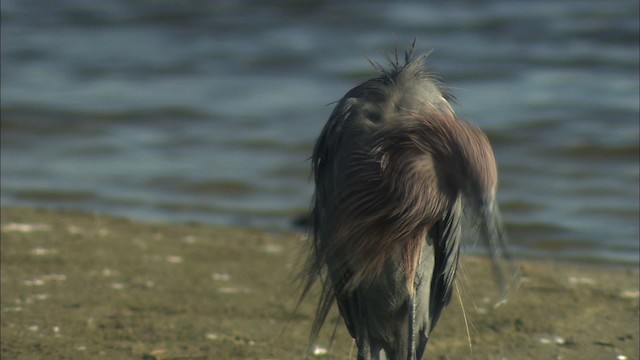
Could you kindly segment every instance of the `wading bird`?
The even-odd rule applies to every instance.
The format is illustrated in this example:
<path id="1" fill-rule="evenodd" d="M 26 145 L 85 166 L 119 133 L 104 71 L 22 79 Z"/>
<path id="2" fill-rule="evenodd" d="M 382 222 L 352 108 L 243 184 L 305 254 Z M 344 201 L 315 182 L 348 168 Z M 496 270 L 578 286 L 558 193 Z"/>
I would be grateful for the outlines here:
<path id="1" fill-rule="evenodd" d="M 315 187 L 312 215 L 311 248 L 302 297 L 306 295 L 316 280 L 321 279 L 322 291 L 311 335 L 311 343 L 315 342 L 334 300 L 349 332 L 356 342 L 359 359 L 421 359 L 429 337 L 443 309 L 450 300 L 458 263 L 463 212 L 478 214 L 478 234 L 489 245 L 500 284 L 505 288 L 497 258 L 506 248 L 496 201 L 497 171 L 493 151 L 487 138 L 479 128 L 457 118 L 449 102 L 451 98 L 425 69 L 426 55 L 413 56 L 413 46 L 405 54 L 404 64 L 390 60 L 390 69 L 372 63 L 381 75 L 352 89 L 338 102 L 315 145 L 312 158 Z"/>

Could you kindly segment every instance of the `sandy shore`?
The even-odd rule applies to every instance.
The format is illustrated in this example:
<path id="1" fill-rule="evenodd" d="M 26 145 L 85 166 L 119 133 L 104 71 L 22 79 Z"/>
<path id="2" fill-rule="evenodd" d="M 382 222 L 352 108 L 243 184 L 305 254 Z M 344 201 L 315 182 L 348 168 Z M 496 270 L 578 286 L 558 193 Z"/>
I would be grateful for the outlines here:
<path id="1" fill-rule="evenodd" d="M 297 293 L 294 273 L 300 258 L 302 239 L 296 234 L 277 235 L 217 226 L 146 223 L 84 213 L 28 209 L 3 208 L 1 246 L 1 358 L 6 359 L 300 359 L 303 355 L 315 303 L 311 298 L 293 314 Z M 464 273 L 458 282 L 459 293 L 444 313 L 427 349 L 427 359 L 639 359 L 639 269 L 594 266 L 547 262 L 520 261 L 524 281 L 508 303 L 494 309 L 491 305 L 498 295 L 486 259 L 466 256 L 462 260 Z M 335 341 L 323 359 L 348 359 L 353 344 L 340 321 Z M 330 340 L 332 325 L 327 327 L 318 350 L 323 351 Z M 463 302 L 469 325 L 468 335 L 459 298 Z M 333 324 L 338 318 L 334 311 L 327 324 Z"/>

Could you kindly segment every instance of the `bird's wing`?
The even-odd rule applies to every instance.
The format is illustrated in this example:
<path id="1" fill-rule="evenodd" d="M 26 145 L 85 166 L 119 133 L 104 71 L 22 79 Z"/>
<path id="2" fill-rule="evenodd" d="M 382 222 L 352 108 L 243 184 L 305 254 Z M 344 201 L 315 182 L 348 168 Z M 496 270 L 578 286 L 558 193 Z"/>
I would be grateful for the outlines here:
<path id="1" fill-rule="evenodd" d="M 336 218 L 338 209 L 344 210 L 353 198 L 346 199 L 340 196 L 346 190 L 360 189 L 360 185 L 378 181 L 380 169 L 379 165 L 368 151 L 363 151 L 366 147 L 361 143 L 368 132 L 374 128 L 372 124 L 378 114 L 371 109 L 372 100 L 363 96 L 369 93 L 371 88 L 375 88 L 377 82 L 367 82 L 351 90 L 337 105 L 324 128 L 315 146 L 312 159 L 316 186 L 313 214 L 313 244 L 317 259 L 322 259 L 319 267 L 328 265 L 330 286 L 324 284 L 321 298 L 312 332 L 315 336 L 325 319 L 335 297 L 349 332 L 355 337 L 358 309 L 357 300 L 352 294 L 346 295 L 347 289 L 355 276 L 353 271 L 347 264 L 347 256 L 340 252 L 336 252 L 336 239 L 333 239 L 336 222 L 344 224 L 347 220 L 343 218 Z M 355 214 L 359 214 L 363 211 L 359 209 Z M 330 253 L 331 259 L 324 257 Z M 372 172 L 368 167 L 374 167 Z"/>
<path id="2" fill-rule="evenodd" d="M 442 311 L 450 300 L 458 263 L 460 247 L 462 211 L 462 198 L 458 197 L 451 208 L 445 215 L 441 221 L 435 223 L 429 233 L 433 240 L 435 257 L 434 272 L 431 287 L 430 312 L 430 327 L 429 332 L 433 329 Z"/>
<path id="3" fill-rule="evenodd" d="M 312 157 L 312 165 L 316 186 L 316 191 L 314 195 L 314 204 L 312 212 L 312 242 L 315 262 L 312 266 L 310 277 L 303 291 L 303 296 L 308 292 L 316 276 L 321 273 L 326 264 L 326 254 L 330 241 L 328 231 L 328 219 L 333 215 L 327 212 L 333 211 L 330 203 L 335 192 L 334 186 L 336 175 L 335 156 L 340 153 L 343 142 L 344 129 L 347 123 L 353 119 L 353 108 L 357 106 L 358 101 L 354 98 L 344 97 L 335 108 L 316 143 Z M 333 303 L 336 294 L 341 293 L 343 284 L 335 278 L 346 278 L 347 282 L 349 276 L 347 272 L 343 274 L 328 274 L 331 279 L 323 278 L 322 292 L 311 333 L 311 344 L 315 341 Z M 351 323 L 348 316 L 343 314 L 348 330 L 353 334 Z M 344 305 L 339 303 L 341 312 L 343 311 Z"/>

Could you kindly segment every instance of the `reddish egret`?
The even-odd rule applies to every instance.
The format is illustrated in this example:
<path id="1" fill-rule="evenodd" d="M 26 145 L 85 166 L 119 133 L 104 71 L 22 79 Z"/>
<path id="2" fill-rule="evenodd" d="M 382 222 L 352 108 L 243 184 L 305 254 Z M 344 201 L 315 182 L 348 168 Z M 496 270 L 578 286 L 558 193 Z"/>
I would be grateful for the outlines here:
<path id="1" fill-rule="evenodd" d="M 312 345 L 335 300 L 347 328 L 357 345 L 358 359 L 385 358 L 414 360 L 422 357 L 429 337 L 443 309 L 450 300 L 458 263 L 463 212 L 477 214 L 479 219 L 478 234 L 489 245 L 500 284 L 505 288 L 497 258 L 504 252 L 505 243 L 496 201 L 497 171 L 493 151 L 487 138 L 479 128 L 457 118 L 449 103 L 451 98 L 425 69 L 425 55 L 413 57 L 413 46 L 405 55 L 404 64 L 391 60 L 389 70 L 373 63 L 380 75 L 350 90 L 337 104 L 315 145 L 312 160 L 315 182 L 310 253 L 303 298 L 317 278 L 322 280 L 322 292 L 311 334 Z"/>

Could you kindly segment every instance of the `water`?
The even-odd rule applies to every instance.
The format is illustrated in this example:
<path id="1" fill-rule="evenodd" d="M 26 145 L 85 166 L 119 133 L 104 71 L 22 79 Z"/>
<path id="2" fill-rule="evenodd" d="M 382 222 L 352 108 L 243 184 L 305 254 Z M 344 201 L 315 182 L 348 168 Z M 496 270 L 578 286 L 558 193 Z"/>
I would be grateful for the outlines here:
<path id="1" fill-rule="evenodd" d="M 1 204 L 77 208 L 144 219 L 229 224 L 279 230 L 292 228 L 293 219 L 306 213 L 312 192 L 307 157 L 333 105 L 347 90 L 374 74 L 364 56 L 382 62 L 396 40 L 402 49 L 415 37 L 420 51 L 435 50 L 430 57 L 431 69 L 445 79 L 458 99 L 457 113 L 484 128 L 494 145 L 501 176 L 499 198 L 515 252 L 521 256 L 615 263 L 639 264 L 639 48 L 638 1 L 534 1 L 368 2 L 279 1 L 268 4 L 259 1 L 173 2 L 143 1 L 6 1 L 2 2 Z"/>

